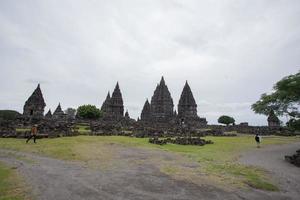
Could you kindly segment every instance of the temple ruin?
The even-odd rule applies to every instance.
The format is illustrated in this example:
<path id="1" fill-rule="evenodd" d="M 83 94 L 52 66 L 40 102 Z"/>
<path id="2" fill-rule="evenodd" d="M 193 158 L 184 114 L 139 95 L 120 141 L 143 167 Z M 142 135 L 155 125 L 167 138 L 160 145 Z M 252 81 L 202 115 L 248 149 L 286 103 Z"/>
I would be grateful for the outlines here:
<path id="1" fill-rule="evenodd" d="M 32 94 L 27 100 L 23 108 L 23 116 L 27 118 L 43 118 L 44 114 L 44 109 L 46 106 L 46 104 L 44 100 L 43 95 L 40 88 L 40 84 L 39 83 L 37 87 Z"/>
<path id="2" fill-rule="evenodd" d="M 52 116 L 52 119 L 61 120 L 62 120 L 66 119 L 66 115 L 63 111 L 61 107 L 60 103 L 59 103 Z"/>
<path id="3" fill-rule="evenodd" d="M 180 121 L 181 122 L 188 123 L 196 125 L 197 123 L 199 124 L 206 125 L 207 123 L 206 119 L 204 118 L 200 118 L 197 114 L 197 105 L 192 92 L 189 85 L 187 81 L 186 82 L 182 91 L 178 105 L 178 113 L 177 117 Z"/>
<path id="4" fill-rule="evenodd" d="M 118 81 L 110 98 L 110 93 L 108 92 L 107 96 L 101 107 L 101 111 L 103 112 L 105 117 L 108 117 L 118 119 L 124 117 L 124 108 L 122 94 L 119 85 Z"/>

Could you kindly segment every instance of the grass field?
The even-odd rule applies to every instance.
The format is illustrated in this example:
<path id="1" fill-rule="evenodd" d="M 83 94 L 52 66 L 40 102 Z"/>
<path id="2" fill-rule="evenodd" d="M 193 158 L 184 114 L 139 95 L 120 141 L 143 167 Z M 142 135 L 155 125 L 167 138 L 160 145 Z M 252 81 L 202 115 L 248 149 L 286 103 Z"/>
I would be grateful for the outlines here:
<path id="1" fill-rule="evenodd" d="M 25 195 L 25 187 L 23 182 L 13 169 L 7 166 L 2 163 L 0 163 L 0 200 L 21 200 L 28 199 Z"/>
<path id="2" fill-rule="evenodd" d="M 273 184 L 269 176 L 262 169 L 241 165 L 236 162 L 240 152 L 248 150 L 257 147 L 252 136 L 243 135 L 235 137 L 206 137 L 205 139 L 213 140 L 214 144 L 202 146 L 179 145 L 169 144 L 161 146 L 148 143 L 148 139 L 144 138 L 136 138 L 117 136 L 89 136 L 67 137 L 52 139 L 46 139 L 38 140 L 37 144 L 25 144 L 25 140 L 19 139 L 0 139 L 0 148 L 35 153 L 65 160 L 75 160 L 84 161 L 101 159 L 105 161 L 113 158 L 111 150 L 107 147 L 115 144 L 124 147 L 151 149 L 161 150 L 185 156 L 190 160 L 198 162 L 201 167 L 199 171 L 210 179 L 224 185 L 228 184 L 243 187 L 247 185 L 260 189 L 272 191 L 278 190 L 275 184 Z M 278 137 L 274 136 L 263 138 L 262 147 L 273 144 L 283 144 L 300 141 L 300 137 Z M 179 169 L 175 164 L 162 167 L 161 171 L 169 175 L 178 175 L 185 176 L 185 171 Z"/>

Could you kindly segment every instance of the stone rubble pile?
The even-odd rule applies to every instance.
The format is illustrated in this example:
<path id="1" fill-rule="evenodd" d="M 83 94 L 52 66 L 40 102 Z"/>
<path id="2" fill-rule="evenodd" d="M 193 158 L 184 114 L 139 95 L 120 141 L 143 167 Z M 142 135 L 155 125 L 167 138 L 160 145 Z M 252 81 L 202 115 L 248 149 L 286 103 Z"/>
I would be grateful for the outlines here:
<path id="1" fill-rule="evenodd" d="M 285 156 L 285 160 L 291 163 L 292 164 L 297 165 L 295 166 L 300 167 L 300 149 L 295 152 L 297 153 L 291 156 Z"/>
<path id="2" fill-rule="evenodd" d="M 206 144 L 212 144 L 214 143 L 210 140 L 206 140 L 202 139 L 199 137 L 182 137 L 170 138 L 160 139 L 157 137 L 152 137 L 154 138 L 149 138 L 149 143 L 155 144 L 162 145 L 169 143 L 181 145 L 193 145 L 202 146 Z"/>

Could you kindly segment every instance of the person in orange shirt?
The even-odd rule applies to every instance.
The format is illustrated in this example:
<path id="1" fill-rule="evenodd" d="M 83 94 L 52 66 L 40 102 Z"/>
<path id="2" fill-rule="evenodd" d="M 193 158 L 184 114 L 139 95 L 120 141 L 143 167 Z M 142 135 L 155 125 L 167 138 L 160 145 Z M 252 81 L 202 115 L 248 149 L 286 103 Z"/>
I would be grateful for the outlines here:
<path id="1" fill-rule="evenodd" d="M 26 141 L 27 144 L 29 140 L 33 138 L 34 142 L 35 143 L 36 143 L 37 133 L 37 125 L 34 125 L 31 129 L 31 134 Z"/>

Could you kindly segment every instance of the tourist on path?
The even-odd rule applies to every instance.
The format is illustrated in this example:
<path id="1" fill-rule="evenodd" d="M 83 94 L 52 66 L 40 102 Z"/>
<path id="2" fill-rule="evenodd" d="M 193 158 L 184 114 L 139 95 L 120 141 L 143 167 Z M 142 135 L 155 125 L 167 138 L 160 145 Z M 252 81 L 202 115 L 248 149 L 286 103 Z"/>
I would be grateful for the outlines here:
<path id="1" fill-rule="evenodd" d="M 34 125 L 31 129 L 31 134 L 26 141 L 27 144 L 29 140 L 33 138 L 34 142 L 35 143 L 36 143 L 37 133 L 37 125 Z"/>
<path id="2" fill-rule="evenodd" d="M 257 144 L 257 148 L 260 148 L 261 138 L 262 137 L 258 135 L 260 134 L 256 134 L 255 139 L 255 140 Z"/>

